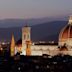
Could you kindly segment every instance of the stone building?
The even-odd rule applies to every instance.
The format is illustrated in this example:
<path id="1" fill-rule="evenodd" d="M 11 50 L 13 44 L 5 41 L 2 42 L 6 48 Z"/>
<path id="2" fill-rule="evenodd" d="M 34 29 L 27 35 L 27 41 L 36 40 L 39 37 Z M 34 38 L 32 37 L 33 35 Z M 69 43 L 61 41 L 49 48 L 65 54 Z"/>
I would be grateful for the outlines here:
<path id="1" fill-rule="evenodd" d="M 19 46 L 21 47 L 17 46 L 17 50 L 21 50 L 16 52 L 20 52 L 21 55 L 34 56 L 43 56 L 41 55 L 45 54 L 53 56 L 58 54 L 71 55 L 72 55 L 72 16 L 70 16 L 68 23 L 61 31 L 59 35 L 59 40 L 58 44 L 50 44 L 52 45 L 49 44 L 45 45 L 45 43 L 44 43 L 40 45 L 41 44 L 36 45 L 36 44 L 32 42 L 31 37 L 31 27 L 27 26 L 23 27 L 22 30 L 22 44 Z M 21 49 L 18 49 L 19 47 Z"/>

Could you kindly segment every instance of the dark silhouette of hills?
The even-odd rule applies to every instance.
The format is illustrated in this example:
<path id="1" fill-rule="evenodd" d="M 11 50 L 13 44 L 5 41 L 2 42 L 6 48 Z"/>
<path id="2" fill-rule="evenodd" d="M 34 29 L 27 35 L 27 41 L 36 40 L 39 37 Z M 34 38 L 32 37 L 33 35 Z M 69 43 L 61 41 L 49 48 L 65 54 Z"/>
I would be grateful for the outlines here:
<path id="1" fill-rule="evenodd" d="M 0 20 L 0 28 L 4 28 L 15 27 L 22 27 L 26 25 L 27 23 L 30 27 L 31 26 L 44 23 L 48 22 L 57 21 L 65 21 L 69 18 L 67 17 L 63 17 L 65 16 L 61 17 L 55 17 L 47 18 L 49 17 L 42 18 L 38 18 L 26 19 L 4 19 Z"/>
<path id="2" fill-rule="evenodd" d="M 44 23 L 52 20 L 48 18 L 41 18 L 39 19 L 8 19 L 0 20 L 0 28 L 4 28 L 15 27 L 22 27 L 26 25 L 27 24 L 30 26 L 39 24 Z"/>
<path id="3" fill-rule="evenodd" d="M 69 22 L 66 21 L 54 21 L 50 22 L 47 22 L 39 24 L 34 25 L 30 26 L 32 27 L 31 32 L 31 37 L 32 41 L 50 41 L 48 40 L 52 41 L 50 40 L 58 41 L 58 38 L 60 30 Z M 2 28 L 0 28 L 0 41 L 10 41 L 12 33 L 14 33 L 15 39 L 16 41 L 20 39 L 22 37 L 21 34 L 21 30 L 22 26 L 18 26 L 16 27 Z"/>
<path id="4" fill-rule="evenodd" d="M 32 40 L 34 40 L 35 41 L 36 40 L 47 41 L 51 40 L 49 41 L 55 40 L 53 41 L 58 41 L 58 37 L 61 30 L 67 23 L 67 21 L 52 21 L 54 22 L 50 22 L 37 25 L 32 27 Z"/>

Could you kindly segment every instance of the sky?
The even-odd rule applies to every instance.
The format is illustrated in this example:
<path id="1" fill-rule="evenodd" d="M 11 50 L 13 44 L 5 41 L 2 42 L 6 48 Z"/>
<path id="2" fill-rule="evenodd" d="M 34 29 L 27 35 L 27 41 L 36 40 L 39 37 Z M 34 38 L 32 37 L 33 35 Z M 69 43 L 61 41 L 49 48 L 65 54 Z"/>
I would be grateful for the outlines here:
<path id="1" fill-rule="evenodd" d="M 72 13 L 72 0 L 0 0 L 0 19 L 13 18 L 25 18 L 23 19 L 30 18 L 34 18 L 49 17 L 55 17 L 60 16 L 71 15 Z"/>

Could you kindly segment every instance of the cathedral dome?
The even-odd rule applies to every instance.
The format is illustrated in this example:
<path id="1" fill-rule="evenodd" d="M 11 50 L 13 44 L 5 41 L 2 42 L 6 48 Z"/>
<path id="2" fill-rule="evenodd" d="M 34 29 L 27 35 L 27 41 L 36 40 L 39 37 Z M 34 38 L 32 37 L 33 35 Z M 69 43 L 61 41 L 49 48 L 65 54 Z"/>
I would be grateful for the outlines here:
<path id="1" fill-rule="evenodd" d="M 65 44 L 71 46 L 72 46 L 72 16 L 70 16 L 69 20 L 68 25 L 65 26 L 61 31 L 59 35 L 59 45 L 63 45 L 62 46 Z"/>

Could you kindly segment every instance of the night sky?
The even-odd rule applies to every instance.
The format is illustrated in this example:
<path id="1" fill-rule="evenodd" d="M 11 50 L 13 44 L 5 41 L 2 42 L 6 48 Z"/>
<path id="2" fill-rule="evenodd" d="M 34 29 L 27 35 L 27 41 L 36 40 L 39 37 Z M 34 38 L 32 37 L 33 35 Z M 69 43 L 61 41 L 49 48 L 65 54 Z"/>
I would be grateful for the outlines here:
<path id="1" fill-rule="evenodd" d="M 24 18 L 22 19 L 26 18 L 24 19 L 30 18 L 34 18 L 49 17 L 53 17 L 62 16 L 71 15 L 72 13 L 72 0 L 0 0 L 0 19 L 13 18 Z"/>

